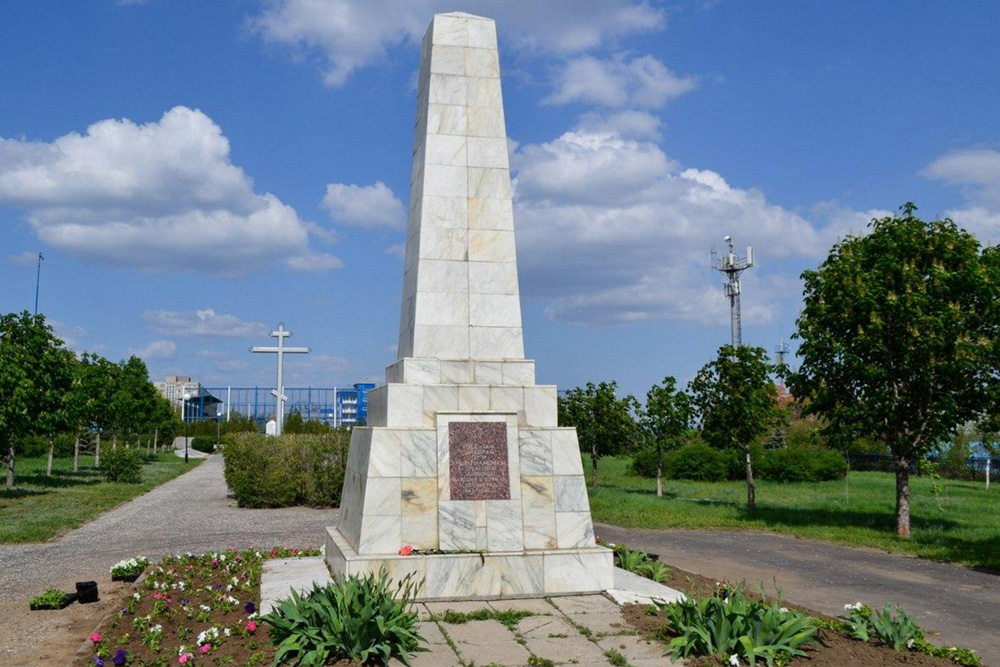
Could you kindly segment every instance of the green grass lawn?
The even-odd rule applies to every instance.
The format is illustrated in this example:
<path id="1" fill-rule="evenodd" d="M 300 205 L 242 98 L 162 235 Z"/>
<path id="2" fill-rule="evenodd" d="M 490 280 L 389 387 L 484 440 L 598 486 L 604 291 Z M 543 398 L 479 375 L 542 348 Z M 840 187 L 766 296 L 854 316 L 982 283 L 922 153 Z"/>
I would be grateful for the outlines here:
<path id="1" fill-rule="evenodd" d="M 72 457 L 54 459 L 52 478 L 45 475 L 46 457 L 16 459 L 15 487 L 11 490 L 0 486 L 0 543 L 15 543 L 44 541 L 85 523 L 98 515 L 163 483 L 194 467 L 201 460 L 193 460 L 188 464 L 172 453 L 160 453 L 156 459 L 143 465 L 143 482 L 139 484 L 110 483 L 104 482 L 98 470 L 93 467 L 93 456 L 81 456 L 79 473 L 72 473 Z"/>
<path id="2" fill-rule="evenodd" d="M 816 483 L 795 483 L 757 482 L 757 512 L 751 517 L 746 512 L 746 482 L 708 483 L 664 480 L 664 497 L 656 498 L 655 481 L 634 475 L 630 469 L 630 458 L 604 458 L 599 463 L 599 487 L 589 491 L 594 521 L 626 527 L 759 530 L 907 553 L 926 558 L 1000 570 L 1000 490 L 994 486 L 987 492 L 983 483 L 911 477 L 911 539 L 905 540 L 895 536 L 895 476 L 889 473 L 851 472 L 847 480 Z M 590 459 L 584 455 L 584 465 L 589 485 Z"/>

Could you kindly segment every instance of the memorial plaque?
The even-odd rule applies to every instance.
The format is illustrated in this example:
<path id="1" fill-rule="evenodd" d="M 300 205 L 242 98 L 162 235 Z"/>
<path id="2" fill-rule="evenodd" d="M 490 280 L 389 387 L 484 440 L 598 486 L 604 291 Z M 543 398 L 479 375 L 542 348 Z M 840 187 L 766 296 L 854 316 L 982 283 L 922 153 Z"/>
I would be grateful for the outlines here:
<path id="1" fill-rule="evenodd" d="M 507 428 L 506 422 L 459 422 L 449 422 L 450 500 L 510 500 Z"/>

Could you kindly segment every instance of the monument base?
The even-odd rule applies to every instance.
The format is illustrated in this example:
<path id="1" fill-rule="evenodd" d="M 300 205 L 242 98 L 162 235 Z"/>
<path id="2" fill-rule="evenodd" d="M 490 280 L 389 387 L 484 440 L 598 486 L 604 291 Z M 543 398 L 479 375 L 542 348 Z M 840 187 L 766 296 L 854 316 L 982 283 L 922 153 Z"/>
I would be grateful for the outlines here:
<path id="1" fill-rule="evenodd" d="M 418 600 L 444 600 L 474 597 L 478 599 L 532 597 L 599 592 L 614 588 L 613 552 L 605 547 L 586 547 L 571 549 L 505 552 L 501 551 L 485 552 L 398 555 L 392 554 L 358 554 L 335 526 L 327 529 L 325 550 L 327 564 L 334 576 L 376 573 L 382 568 L 396 581 L 410 574 L 420 586 L 417 596 Z"/>

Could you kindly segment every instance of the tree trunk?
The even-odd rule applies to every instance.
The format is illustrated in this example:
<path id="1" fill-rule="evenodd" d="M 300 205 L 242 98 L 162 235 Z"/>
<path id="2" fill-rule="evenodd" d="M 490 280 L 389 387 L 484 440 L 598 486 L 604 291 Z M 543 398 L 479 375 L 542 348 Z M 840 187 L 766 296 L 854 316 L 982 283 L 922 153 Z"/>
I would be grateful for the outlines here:
<path id="1" fill-rule="evenodd" d="M 99 430 L 96 435 L 95 455 L 94 462 L 94 467 L 99 467 L 100 463 L 101 434 Z"/>
<path id="2" fill-rule="evenodd" d="M 153 451 L 154 455 L 158 453 L 158 428 L 155 428 L 153 438 Z"/>
<path id="3" fill-rule="evenodd" d="M 746 478 L 747 486 L 747 506 L 749 514 L 755 512 L 756 507 L 755 496 L 755 489 L 753 477 L 753 473 L 751 459 L 751 451 L 749 445 L 744 447 L 745 453 Z"/>
<path id="4" fill-rule="evenodd" d="M 896 502 L 897 532 L 898 536 L 905 538 L 910 538 L 910 509 L 909 474 L 909 461 L 904 457 L 897 457 L 896 462 Z"/>
<path id="5" fill-rule="evenodd" d="M 74 450 L 74 456 L 73 473 L 78 472 L 79 468 L 80 434 L 78 433 L 75 439 Z"/>
<path id="6" fill-rule="evenodd" d="M 662 479 L 662 448 L 659 444 L 657 447 L 657 464 L 656 485 L 657 497 L 662 497 L 663 492 Z"/>
<path id="7" fill-rule="evenodd" d="M 596 449 L 596 444 L 591 449 L 592 471 L 592 488 L 596 489 L 598 480 L 598 476 L 597 463 L 598 459 Z"/>
<path id="8" fill-rule="evenodd" d="M 9 448 L 7 460 L 6 488 L 12 488 L 14 484 L 15 462 L 15 450 L 13 437 L 10 437 Z"/>
<path id="9" fill-rule="evenodd" d="M 117 449 L 117 432 L 116 430 L 113 434 L 113 445 L 112 449 L 115 450 Z"/>
<path id="10" fill-rule="evenodd" d="M 47 461 L 46 473 L 48 477 L 52 477 L 52 470 L 54 454 L 54 436 L 50 434 L 49 439 L 49 447 Z"/>

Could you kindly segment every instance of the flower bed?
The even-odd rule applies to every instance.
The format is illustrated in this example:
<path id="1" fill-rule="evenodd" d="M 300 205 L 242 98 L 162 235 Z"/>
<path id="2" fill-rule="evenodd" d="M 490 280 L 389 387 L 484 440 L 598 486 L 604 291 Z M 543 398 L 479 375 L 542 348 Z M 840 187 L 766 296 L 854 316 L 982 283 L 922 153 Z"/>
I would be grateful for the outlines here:
<path id="1" fill-rule="evenodd" d="M 121 560 L 110 568 L 110 572 L 112 577 L 112 581 L 121 581 L 132 582 L 136 581 L 149 564 L 148 558 L 142 556 L 137 556 L 129 559 Z"/>
<path id="2" fill-rule="evenodd" d="M 260 596 L 260 579 L 263 560 L 270 558 L 283 558 L 320 555 L 317 549 L 290 549 L 276 547 L 269 550 L 231 550 L 197 556 L 190 554 L 164 557 L 160 564 L 149 569 L 145 578 L 122 602 L 118 612 L 104 622 L 98 632 L 91 636 L 94 651 L 82 665 L 127 665 L 133 667 L 178 665 L 255 665 L 270 664 L 276 651 L 261 628 L 257 613 Z"/>

